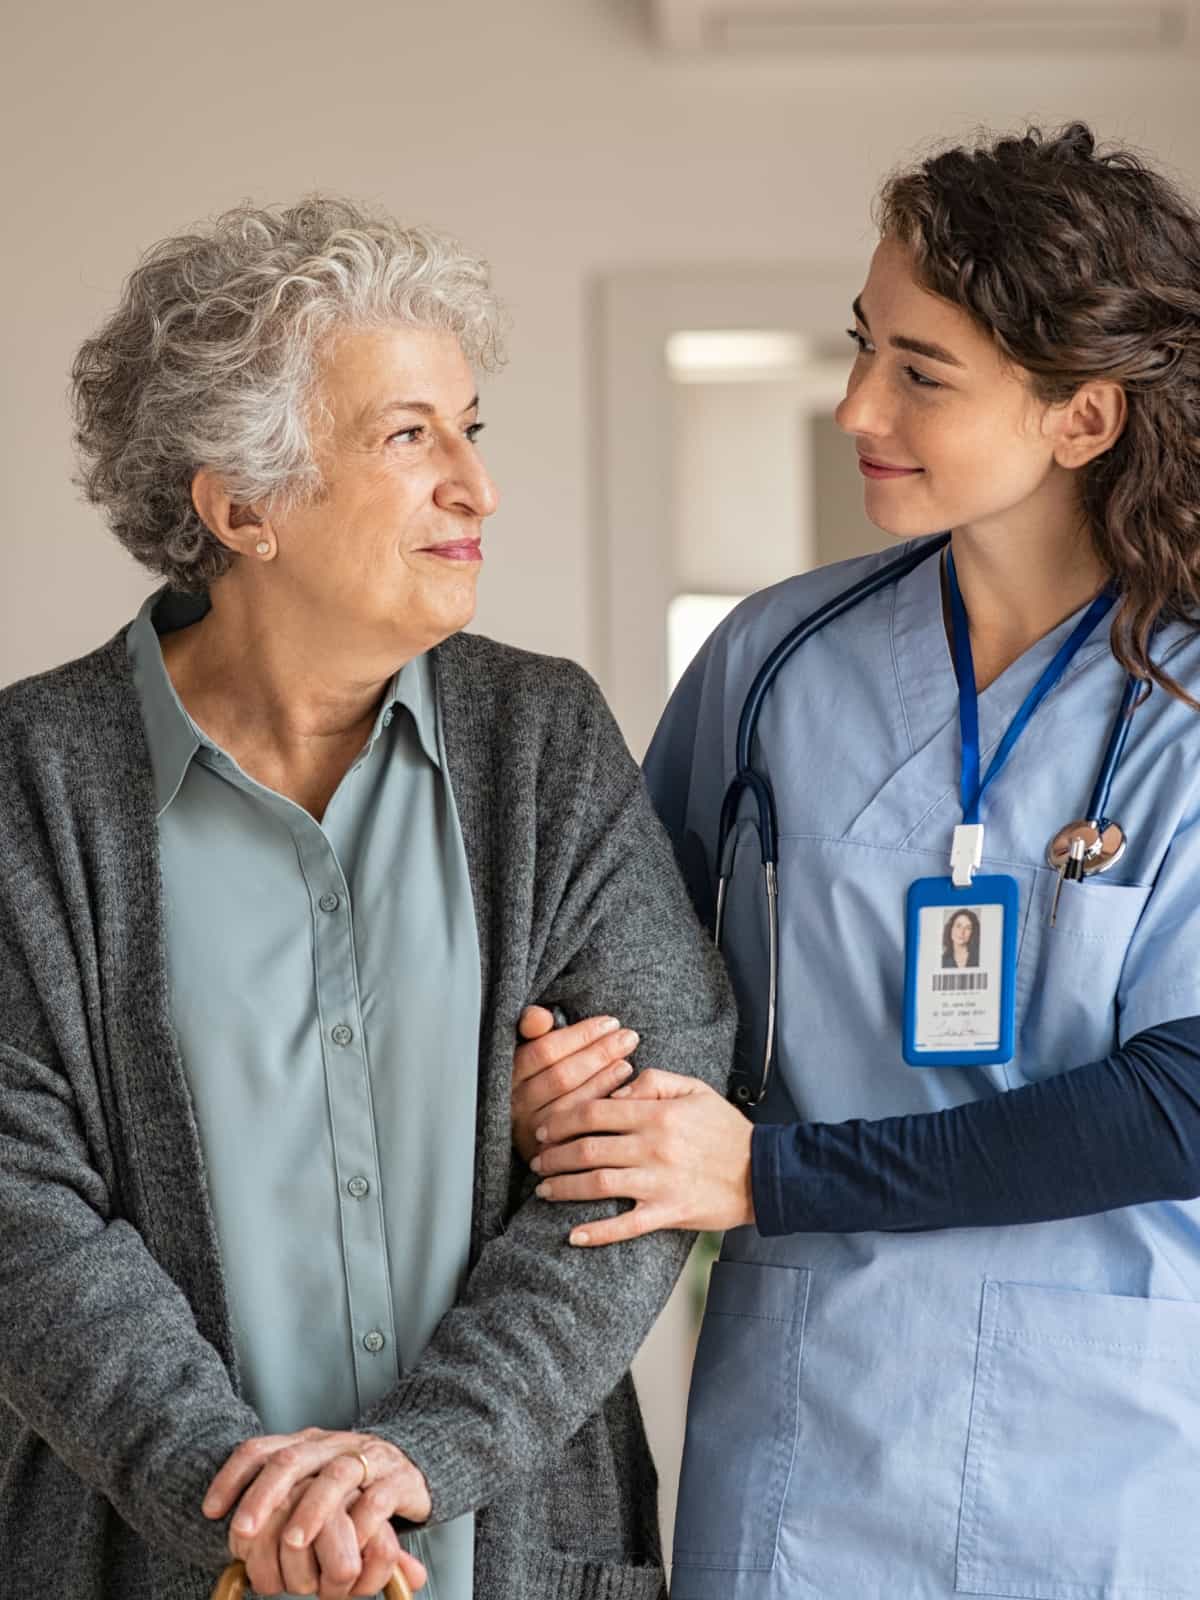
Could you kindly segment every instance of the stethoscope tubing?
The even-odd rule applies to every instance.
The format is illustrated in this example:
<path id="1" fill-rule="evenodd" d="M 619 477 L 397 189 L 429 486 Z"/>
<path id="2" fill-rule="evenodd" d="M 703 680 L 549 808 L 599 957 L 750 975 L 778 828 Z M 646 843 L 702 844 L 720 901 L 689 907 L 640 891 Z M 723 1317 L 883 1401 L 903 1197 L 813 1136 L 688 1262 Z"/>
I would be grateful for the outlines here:
<path id="1" fill-rule="evenodd" d="M 1117 715 L 1113 723 L 1088 807 L 1087 820 L 1101 825 L 1107 818 L 1107 811 L 1114 779 L 1121 762 L 1132 723 L 1132 716 L 1139 697 L 1145 687 L 1145 683 L 1128 673 Z"/>
<path id="2" fill-rule="evenodd" d="M 722 804 L 717 861 L 723 861 L 727 840 L 735 823 L 743 789 L 753 793 L 758 811 L 763 864 L 777 863 L 777 823 L 774 797 L 768 781 L 752 767 L 752 746 L 763 704 L 777 676 L 797 649 L 818 631 L 879 591 L 892 585 L 949 545 L 951 535 L 947 532 L 896 559 L 851 586 L 804 618 L 775 646 L 759 668 L 747 692 L 739 718 L 735 747 L 735 774 Z"/>
<path id="3" fill-rule="evenodd" d="M 737 816 L 743 794 L 749 791 L 755 801 L 768 917 L 768 991 L 763 1063 L 757 1095 L 744 1083 L 734 1082 L 733 1095 L 744 1106 L 759 1105 L 766 1096 L 775 1052 L 779 978 L 778 831 L 774 793 L 768 778 L 754 769 L 751 756 L 758 720 L 767 694 L 788 660 L 807 639 L 875 593 L 885 589 L 940 552 L 951 540 L 948 532 L 885 565 L 824 604 L 799 623 L 777 644 L 756 672 L 740 713 L 736 741 L 736 772 L 724 796 L 720 814 L 717 856 L 718 878 L 714 926 L 715 944 L 721 947 L 728 885 L 736 855 Z"/>

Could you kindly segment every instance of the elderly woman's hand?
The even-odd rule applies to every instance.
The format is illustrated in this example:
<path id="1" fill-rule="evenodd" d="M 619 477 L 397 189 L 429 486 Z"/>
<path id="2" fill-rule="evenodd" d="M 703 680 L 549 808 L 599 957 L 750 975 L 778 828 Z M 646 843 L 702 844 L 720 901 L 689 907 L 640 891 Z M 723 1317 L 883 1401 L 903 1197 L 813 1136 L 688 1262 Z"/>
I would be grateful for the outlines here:
<path id="1" fill-rule="evenodd" d="M 400 1450 L 373 1434 L 326 1431 L 312 1427 L 297 1434 L 251 1438 L 238 1448 L 216 1475 L 202 1504 L 205 1516 L 220 1519 L 237 1503 L 229 1539 L 232 1554 L 245 1562 L 249 1579 L 257 1594 L 312 1593 L 325 1600 L 377 1595 L 398 1566 L 414 1591 L 425 1584 L 424 1566 L 401 1548 L 389 1520 L 393 1515 L 421 1523 L 430 1516 L 431 1501 L 423 1475 Z"/>
<path id="2" fill-rule="evenodd" d="M 634 1069 L 626 1058 L 637 1048 L 638 1036 L 633 1030 L 622 1029 L 617 1019 L 600 1015 L 556 1030 L 551 1012 L 540 1006 L 530 1006 L 520 1015 L 519 1032 L 525 1041 L 515 1052 L 512 1096 L 513 1144 L 524 1161 L 530 1162 L 540 1148 L 534 1131 L 551 1109 L 564 1110 L 608 1096 L 632 1076 Z"/>
<path id="3" fill-rule="evenodd" d="M 542 1178 L 536 1193 L 551 1202 L 627 1198 L 636 1202 L 632 1209 L 573 1230 L 570 1243 L 591 1246 L 613 1243 L 668 1228 L 715 1232 L 755 1222 L 751 1177 L 752 1124 L 724 1098 L 699 1079 L 651 1069 L 607 1099 L 566 1109 L 552 1108 L 535 1133 L 542 1150 L 531 1165 Z"/>

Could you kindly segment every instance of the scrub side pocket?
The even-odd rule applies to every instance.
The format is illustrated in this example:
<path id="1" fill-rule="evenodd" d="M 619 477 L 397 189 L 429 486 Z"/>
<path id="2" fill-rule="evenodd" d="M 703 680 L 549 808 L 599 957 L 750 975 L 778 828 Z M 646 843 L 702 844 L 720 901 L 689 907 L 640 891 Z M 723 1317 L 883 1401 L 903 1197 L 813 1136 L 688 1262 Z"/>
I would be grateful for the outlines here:
<path id="1" fill-rule="evenodd" d="M 1022 1284 L 987 1282 L 984 1286 L 976 1374 L 960 1515 L 955 1592 L 968 1595 L 1106 1600 L 1200 1600 L 1195 1528 L 1200 1495 L 1200 1305 L 1191 1302 L 1110 1295 Z"/>
<path id="2" fill-rule="evenodd" d="M 721 1260 L 713 1268 L 705 1316 L 693 1371 L 675 1537 L 672 1594 L 688 1596 L 686 1569 L 768 1572 L 773 1568 L 784 1502 L 798 1444 L 800 1371 L 811 1273 L 808 1269 Z"/>

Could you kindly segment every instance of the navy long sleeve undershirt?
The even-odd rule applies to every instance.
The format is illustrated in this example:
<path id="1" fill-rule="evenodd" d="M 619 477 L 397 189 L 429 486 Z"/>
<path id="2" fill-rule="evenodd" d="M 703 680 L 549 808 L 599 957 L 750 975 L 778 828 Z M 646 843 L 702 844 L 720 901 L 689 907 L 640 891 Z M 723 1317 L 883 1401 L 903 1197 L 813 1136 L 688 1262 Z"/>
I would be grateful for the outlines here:
<path id="1" fill-rule="evenodd" d="M 891 1231 L 1008 1225 L 1079 1216 L 1151 1201 L 1188 1199 L 1200 1195 L 1200 1017 L 1188 1017 L 1146 1030 L 1109 1057 L 1020 1088 L 942 1111 L 867 1121 L 758 1125 L 752 1140 L 752 1185 L 759 1233 Z"/>

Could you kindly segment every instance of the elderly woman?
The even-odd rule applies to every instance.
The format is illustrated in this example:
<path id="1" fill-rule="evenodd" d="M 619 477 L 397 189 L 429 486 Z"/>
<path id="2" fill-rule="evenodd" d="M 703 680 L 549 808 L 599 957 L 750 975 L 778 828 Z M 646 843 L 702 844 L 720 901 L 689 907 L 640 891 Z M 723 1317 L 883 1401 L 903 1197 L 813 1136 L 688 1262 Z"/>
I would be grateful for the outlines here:
<path id="1" fill-rule="evenodd" d="M 571 1249 L 568 1234 L 614 1208 L 547 1206 L 511 1149 L 511 1063 L 517 1017 L 535 999 L 600 1023 L 614 1086 L 639 1040 L 656 1064 L 723 1083 L 733 1032 L 728 996 L 631 761 L 595 687 L 581 670 L 460 633 L 473 614 L 484 523 L 498 499 L 480 457 L 476 373 L 497 361 L 497 313 L 483 264 L 444 237 L 319 198 L 286 211 L 240 209 L 151 251 L 74 370 L 82 481 L 126 548 L 167 582 L 130 626 L 91 656 L 0 694 L 0 1573 L 5 1593 L 89 1600 L 203 1600 L 232 1552 L 259 1594 L 375 1595 L 396 1568 L 443 1600 L 650 1600 L 663 1594 L 652 1467 L 627 1369 L 685 1258 L 687 1236 L 662 1233 L 607 1252 Z"/>

